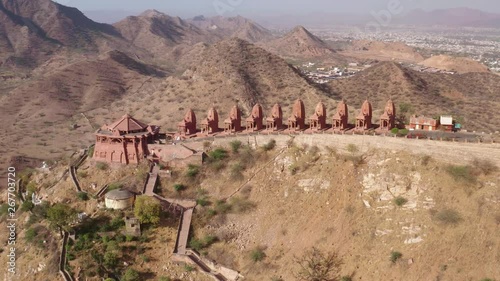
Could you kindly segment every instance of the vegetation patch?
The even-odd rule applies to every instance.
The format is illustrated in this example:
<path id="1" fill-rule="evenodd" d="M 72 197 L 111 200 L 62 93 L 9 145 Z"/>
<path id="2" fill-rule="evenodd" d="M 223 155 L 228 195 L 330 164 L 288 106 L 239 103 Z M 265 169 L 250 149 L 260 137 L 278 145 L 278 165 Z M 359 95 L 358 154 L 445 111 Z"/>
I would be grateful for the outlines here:
<path id="1" fill-rule="evenodd" d="M 199 173 L 199 166 L 190 164 L 189 163 L 187 172 L 186 174 L 189 178 L 194 179 Z"/>
<path id="2" fill-rule="evenodd" d="M 262 247 L 258 247 L 254 249 L 253 249 L 250 254 L 250 257 L 253 262 L 259 262 L 263 260 L 266 256 L 266 255 L 263 248 Z"/>
<path id="3" fill-rule="evenodd" d="M 392 251 L 390 255 L 390 261 L 393 263 L 395 263 L 403 256 L 401 252 L 396 251 Z"/>
<path id="4" fill-rule="evenodd" d="M 218 240 L 216 236 L 208 235 L 207 235 L 200 239 L 192 238 L 189 243 L 190 248 L 191 248 L 199 252 L 204 249 L 209 247 L 213 244 Z"/>
<path id="5" fill-rule="evenodd" d="M 400 207 L 406 204 L 408 201 L 407 199 L 401 196 L 399 196 L 395 198 L 393 202 L 394 202 L 394 204 Z"/>
<path id="6" fill-rule="evenodd" d="M 109 169 L 109 165 L 107 163 L 101 162 L 97 162 L 96 164 L 96 168 L 100 170 L 104 171 Z"/>
<path id="7" fill-rule="evenodd" d="M 435 213 L 434 216 L 438 221 L 446 225 L 455 225 L 461 222 L 462 218 L 460 214 L 456 210 L 450 209 L 444 209 Z"/>
<path id="8" fill-rule="evenodd" d="M 485 175 L 489 175 L 494 173 L 498 171 L 498 166 L 497 166 L 491 161 L 487 159 L 477 159 L 477 158 L 473 160 L 472 164 L 474 168 Z"/>
<path id="9" fill-rule="evenodd" d="M 261 148 L 265 151 L 269 151 L 273 150 L 276 146 L 276 140 L 272 139 Z"/>
<path id="10" fill-rule="evenodd" d="M 161 208 L 159 201 L 151 197 L 142 195 L 144 196 L 138 196 L 135 202 L 134 211 L 135 216 L 138 218 L 141 223 L 151 224 L 156 225 L 160 222 Z"/>
<path id="11" fill-rule="evenodd" d="M 213 161 L 220 161 L 226 159 L 228 156 L 228 154 L 226 150 L 222 148 L 218 148 L 214 150 L 209 152 L 208 154 L 212 162 Z"/>
<path id="12" fill-rule="evenodd" d="M 185 190 L 186 188 L 186 186 L 182 184 L 175 184 L 174 187 L 173 187 L 176 192 L 180 192 Z"/>
<path id="13" fill-rule="evenodd" d="M 477 181 L 477 177 L 474 173 L 473 168 L 469 166 L 461 166 L 451 165 L 446 168 L 446 171 L 454 180 L 459 182 L 474 183 Z"/>
<path id="14" fill-rule="evenodd" d="M 82 201 L 88 201 L 89 199 L 89 197 L 87 193 L 85 192 L 78 192 L 77 195 L 78 199 L 80 199 Z"/>
<path id="15" fill-rule="evenodd" d="M 295 257 L 295 263 L 297 264 L 298 270 L 295 274 L 295 276 L 298 280 L 315 281 L 323 281 L 338 280 L 338 272 L 342 263 L 340 259 L 336 253 L 332 252 L 325 253 L 320 250 L 316 248 L 312 248 L 312 249 L 306 252 L 300 257 Z"/>
<path id="16" fill-rule="evenodd" d="M 236 140 L 231 142 L 230 143 L 231 149 L 233 153 L 238 154 L 239 152 L 240 147 L 241 149 L 242 143 L 242 142 L 238 140 Z"/>

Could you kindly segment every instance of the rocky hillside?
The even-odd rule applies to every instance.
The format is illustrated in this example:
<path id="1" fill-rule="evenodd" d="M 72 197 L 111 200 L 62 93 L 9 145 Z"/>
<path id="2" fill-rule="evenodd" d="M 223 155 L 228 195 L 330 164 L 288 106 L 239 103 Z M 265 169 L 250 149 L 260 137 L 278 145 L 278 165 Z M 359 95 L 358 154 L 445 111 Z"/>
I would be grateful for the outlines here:
<path id="1" fill-rule="evenodd" d="M 17 146 L 3 146 L 0 166 L 6 165 L 9 157 L 21 153 L 39 157 L 48 157 L 61 156 L 68 147 L 77 147 L 85 143 L 85 138 L 92 135 L 81 135 L 85 132 L 90 133 L 100 125 L 90 123 L 80 113 L 99 108 L 109 110 L 108 106 L 114 102 L 120 101 L 124 96 L 129 95 L 139 96 L 145 92 L 152 90 L 166 74 L 151 66 L 146 65 L 132 59 L 125 54 L 117 51 L 112 51 L 103 55 L 99 58 L 79 61 L 52 71 L 42 76 L 30 79 L 0 97 L 0 117 L 3 121 L 2 129 L 5 133 L 0 139 L 1 144 L 17 143 Z M 75 130 L 73 123 L 81 130 Z"/>
<path id="2" fill-rule="evenodd" d="M 28 71 L 54 57 L 61 55 L 69 58 L 86 54 L 93 57 L 96 53 L 103 53 L 115 49 L 119 49 L 126 52 L 142 54 L 124 40 L 116 29 L 110 25 L 97 23 L 89 19 L 77 9 L 64 6 L 49 0 L 21 0 L 17 1 L 3 0 L 0 4 L 0 44 L 2 51 L 0 55 L 2 69 L 13 69 L 20 68 Z"/>
<path id="3" fill-rule="evenodd" d="M 248 280 L 294 280 L 301 270 L 300 259 L 309 256 L 314 247 L 325 256 L 334 252 L 337 261 L 329 276 L 333 280 L 342 278 L 356 280 L 463 280 L 484 280 L 498 276 L 500 238 L 496 233 L 500 224 L 498 146 L 486 144 L 464 144 L 419 140 L 365 136 L 325 135 L 275 136 L 242 136 L 235 138 L 218 138 L 211 142 L 191 142 L 184 144 L 194 149 L 207 150 L 210 160 L 199 166 L 194 176 L 189 176 L 186 168 L 177 167 L 170 176 L 160 176 L 157 192 L 168 198 L 195 199 L 200 203 L 194 210 L 189 247 L 197 249 L 207 259 L 240 272 Z M 138 280 L 161 279 L 208 281 L 209 277 L 196 270 L 171 262 L 180 216 L 171 214 L 164 216 L 158 225 L 142 226 L 142 236 L 136 239 L 122 235 L 124 217 L 132 214 L 132 210 L 111 212 L 93 197 L 86 199 L 76 193 L 69 177 L 60 177 L 68 167 L 62 163 L 51 166 L 50 171 L 24 176 L 33 191 L 47 203 L 33 208 L 33 213 L 18 211 L 18 265 L 27 270 L 19 270 L 13 280 L 55 280 L 58 275 L 57 268 L 60 239 L 56 231 L 50 228 L 43 212 L 52 204 L 61 203 L 92 216 L 76 228 L 76 241 L 70 248 L 69 272 L 79 279 L 98 280 L 112 276 L 124 276 L 129 269 L 137 270 Z M 146 165 L 99 168 L 86 160 L 77 172 L 83 190 L 94 194 L 93 183 L 100 187 L 107 183 L 128 188 L 139 185 L 148 169 Z M 6 227 L 5 212 L 0 214 L 0 227 Z M 174 186 L 183 185 L 183 191 L 175 191 Z M 490 161 L 484 159 L 484 155 L 496 156 Z M 444 161 L 438 158 L 443 155 L 452 155 Z M 273 138 L 276 146 L 266 146 Z M 2 254 L 0 261 L 5 263 L 7 256 Z"/>
<path id="4" fill-rule="evenodd" d="M 456 72 L 461 74 L 465 73 L 474 72 L 486 73 L 490 71 L 486 66 L 480 63 L 469 58 L 463 57 L 454 57 L 443 55 L 437 55 L 439 56 L 434 56 L 423 61 L 419 64 L 424 66 L 429 67 L 450 71 Z"/>
<path id="5" fill-rule="evenodd" d="M 376 59 L 386 61 L 400 61 L 416 63 L 424 60 L 424 57 L 413 48 L 401 42 L 384 42 L 378 41 L 358 40 L 354 40 L 342 53 L 349 56 L 363 60 L 372 60 Z"/>
<path id="6" fill-rule="evenodd" d="M 202 30 L 178 17 L 172 17 L 163 13 L 153 10 L 148 10 L 138 16 L 130 16 L 121 21 L 114 24 L 115 28 L 119 31 L 122 36 L 135 45 L 142 48 L 147 49 L 156 54 L 167 51 L 171 48 L 180 45 L 193 45 L 199 42 L 209 41 L 211 39 L 204 34 Z"/>
<path id="7" fill-rule="evenodd" d="M 282 37 L 263 44 L 264 48 L 265 48 L 272 52 L 284 57 L 299 58 L 314 58 L 331 56 L 336 52 L 328 46 L 325 42 L 311 33 L 302 26 L 298 26 Z"/>
<path id="8" fill-rule="evenodd" d="M 466 129 L 472 130 L 489 131 L 493 132 L 498 130 L 500 123 L 494 117 L 496 111 L 500 110 L 499 93 L 496 89 L 500 88 L 500 77 L 496 75 L 487 73 L 471 73 L 459 75 L 423 73 L 408 69 L 398 64 L 390 62 L 383 62 L 363 71 L 351 78 L 336 80 L 328 84 L 335 99 L 345 98 L 351 108 L 358 110 L 362 102 L 367 98 L 372 102 L 374 109 L 382 110 L 387 100 L 392 97 L 396 104 L 405 103 L 410 104 L 414 113 L 432 116 L 438 116 L 442 114 L 451 114 L 461 119 Z M 374 111 L 376 116 L 381 112 Z"/>
<path id="9" fill-rule="evenodd" d="M 208 18 L 202 16 L 198 16 L 188 21 L 205 31 L 218 37 L 225 38 L 235 37 L 254 43 L 271 39 L 272 35 L 270 31 L 249 19 L 240 16 L 234 17 L 225 17 L 219 16 Z"/>
<path id="10" fill-rule="evenodd" d="M 294 100 L 298 98 L 302 99 L 312 115 L 314 108 L 319 101 L 323 101 L 329 108 L 333 108 L 334 102 L 322 90 L 311 84 L 292 66 L 286 63 L 283 59 L 241 39 L 231 38 L 209 46 L 200 46 L 200 59 L 196 62 L 180 77 L 169 77 L 160 85 L 161 89 L 142 98 L 127 99 L 116 107 L 116 111 L 129 112 L 140 119 L 147 120 L 160 125 L 167 131 L 176 130 L 176 124 L 183 118 L 185 111 L 189 108 L 194 109 L 199 120 L 205 117 L 209 107 L 214 106 L 218 109 L 221 121 L 226 118 L 231 107 L 238 102 L 243 111 L 243 115 L 247 116 L 256 102 L 262 103 L 266 116 L 275 102 L 282 104 L 284 114 L 288 119 Z M 111 113 L 103 115 L 104 120 L 111 120 L 117 117 Z M 101 118 L 102 112 L 95 112 L 96 118 Z"/>

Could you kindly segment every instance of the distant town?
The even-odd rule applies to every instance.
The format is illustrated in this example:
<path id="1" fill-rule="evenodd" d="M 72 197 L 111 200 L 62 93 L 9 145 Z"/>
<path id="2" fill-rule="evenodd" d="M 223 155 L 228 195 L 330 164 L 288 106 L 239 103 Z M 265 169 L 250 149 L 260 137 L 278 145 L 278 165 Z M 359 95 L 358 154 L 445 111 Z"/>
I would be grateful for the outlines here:
<path id="1" fill-rule="evenodd" d="M 354 40 L 368 40 L 388 42 L 402 42 L 419 50 L 424 50 L 433 54 L 454 54 L 469 57 L 484 64 L 493 71 L 500 72 L 500 33 L 498 29 L 484 28 L 447 28 L 443 27 L 435 28 L 428 28 L 422 27 L 408 28 L 408 26 L 403 26 L 399 27 L 396 25 L 389 30 L 382 32 L 365 33 L 351 27 L 337 27 L 329 29 L 311 29 L 312 32 L 325 40 L 332 41 L 336 41 L 343 40 L 347 42 Z"/>

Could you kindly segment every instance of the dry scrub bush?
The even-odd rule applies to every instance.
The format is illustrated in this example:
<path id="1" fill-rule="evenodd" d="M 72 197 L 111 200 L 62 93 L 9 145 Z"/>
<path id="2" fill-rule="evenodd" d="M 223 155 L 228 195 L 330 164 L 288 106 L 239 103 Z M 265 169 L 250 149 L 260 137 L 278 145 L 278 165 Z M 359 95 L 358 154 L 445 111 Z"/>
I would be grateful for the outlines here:
<path id="1" fill-rule="evenodd" d="M 434 213 L 433 217 L 441 223 L 447 225 L 455 225 L 461 222 L 462 218 L 460 214 L 455 210 L 451 209 L 447 208 L 449 209 L 444 209 Z"/>
<path id="2" fill-rule="evenodd" d="M 459 166 L 451 165 L 447 167 L 446 166 L 446 171 L 454 180 L 459 182 L 474 183 L 477 181 L 477 176 L 475 173 L 474 169 L 470 166 Z"/>
<path id="3" fill-rule="evenodd" d="M 325 253 L 316 248 L 312 248 L 312 250 L 306 252 L 303 256 L 295 258 L 295 262 L 300 269 L 295 273 L 295 277 L 300 280 L 313 281 L 324 281 L 337 280 L 338 276 L 338 272 L 340 268 L 341 261 L 335 252 Z"/>
<path id="4" fill-rule="evenodd" d="M 477 158 L 473 160 L 472 165 L 473 167 L 485 175 L 489 175 L 498 171 L 498 167 L 491 161 L 486 159 L 477 159 Z"/>

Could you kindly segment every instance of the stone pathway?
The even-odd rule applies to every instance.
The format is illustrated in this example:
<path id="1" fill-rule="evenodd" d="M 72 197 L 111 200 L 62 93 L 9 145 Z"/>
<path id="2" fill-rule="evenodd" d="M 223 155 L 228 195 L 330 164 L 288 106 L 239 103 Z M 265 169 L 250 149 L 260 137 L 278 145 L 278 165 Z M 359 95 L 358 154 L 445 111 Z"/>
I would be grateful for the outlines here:
<path id="1" fill-rule="evenodd" d="M 221 281 L 232 281 L 241 280 L 242 276 L 237 272 L 233 270 L 227 269 L 205 260 L 194 251 L 188 248 L 189 237 L 189 233 L 194 210 L 197 204 L 194 200 L 165 198 L 153 192 L 157 184 L 158 178 L 158 173 L 160 169 L 158 165 L 154 165 L 145 184 L 144 193 L 146 195 L 155 198 L 161 202 L 163 206 L 169 209 L 172 207 L 176 210 L 181 210 L 181 219 L 174 251 L 174 259 L 180 256 L 179 260 L 190 263 L 198 267 L 202 271 L 216 280 Z M 224 271 L 225 274 L 230 276 L 226 276 L 220 271 Z"/>

